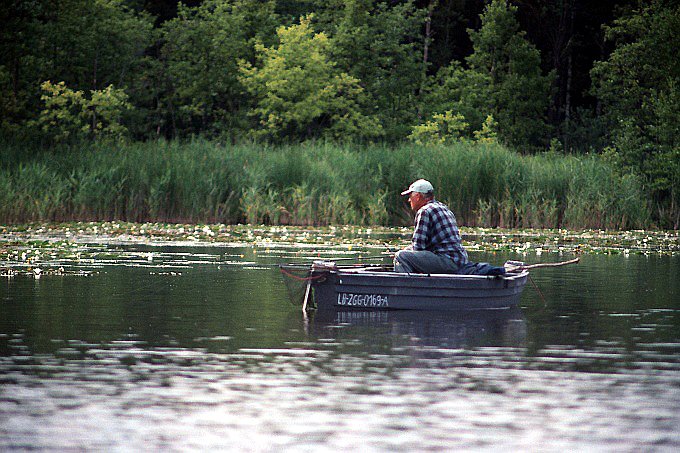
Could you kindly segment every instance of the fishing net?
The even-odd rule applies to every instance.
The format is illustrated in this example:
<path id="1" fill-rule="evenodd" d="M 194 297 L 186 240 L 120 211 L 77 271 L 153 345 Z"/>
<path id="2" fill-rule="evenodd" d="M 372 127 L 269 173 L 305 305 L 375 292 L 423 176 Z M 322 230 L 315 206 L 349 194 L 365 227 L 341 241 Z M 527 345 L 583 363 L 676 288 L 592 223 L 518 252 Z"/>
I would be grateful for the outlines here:
<path id="1" fill-rule="evenodd" d="M 307 285 L 310 280 L 312 268 L 309 264 L 287 264 L 279 266 L 282 274 L 284 278 L 283 279 L 291 301 L 294 305 L 302 305 L 306 291 Z"/>

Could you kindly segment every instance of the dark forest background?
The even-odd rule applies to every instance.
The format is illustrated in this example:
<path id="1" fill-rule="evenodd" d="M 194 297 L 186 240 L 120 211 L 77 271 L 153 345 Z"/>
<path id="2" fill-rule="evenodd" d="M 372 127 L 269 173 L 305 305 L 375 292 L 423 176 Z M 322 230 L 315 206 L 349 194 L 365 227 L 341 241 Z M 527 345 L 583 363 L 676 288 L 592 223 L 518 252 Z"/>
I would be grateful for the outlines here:
<path id="1" fill-rule="evenodd" d="M 679 228 L 680 149 L 678 142 L 680 123 L 680 39 L 680 5 L 671 0 L 524 0 L 432 0 L 410 1 L 335 0 L 212 0 L 183 2 L 151 0 L 5 0 L 0 11 L 0 132 L 6 143 L 32 143 L 32 150 L 64 144 L 185 139 L 199 137 L 221 143 L 260 142 L 274 144 L 292 144 L 316 140 L 397 146 L 405 142 L 437 146 L 465 142 L 498 143 L 523 155 L 549 152 L 572 155 L 597 154 L 622 173 L 641 177 L 657 226 Z"/>

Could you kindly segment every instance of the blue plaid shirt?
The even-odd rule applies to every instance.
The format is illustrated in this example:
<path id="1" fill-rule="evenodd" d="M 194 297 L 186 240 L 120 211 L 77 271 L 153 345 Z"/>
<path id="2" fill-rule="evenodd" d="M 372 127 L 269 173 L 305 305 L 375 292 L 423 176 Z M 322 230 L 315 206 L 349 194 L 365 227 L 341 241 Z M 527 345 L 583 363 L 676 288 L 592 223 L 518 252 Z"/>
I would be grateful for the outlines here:
<path id="1" fill-rule="evenodd" d="M 449 255 L 459 267 L 468 262 L 468 256 L 461 242 L 461 238 L 454 214 L 446 205 L 433 199 L 417 211 L 415 219 L 415 228 L 412 240 L 411 248 L 416 251 L 421 250 L 426 250 L 437 254 Z"/>

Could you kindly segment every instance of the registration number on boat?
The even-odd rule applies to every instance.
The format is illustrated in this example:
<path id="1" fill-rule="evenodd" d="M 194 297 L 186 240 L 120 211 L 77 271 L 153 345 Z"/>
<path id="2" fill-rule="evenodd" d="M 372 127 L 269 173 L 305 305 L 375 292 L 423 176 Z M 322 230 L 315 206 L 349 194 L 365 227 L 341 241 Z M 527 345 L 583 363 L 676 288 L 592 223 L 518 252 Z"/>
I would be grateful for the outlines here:
<path id="1" fill-rule="evenodd" d="M 388 301 L 388 297 L 386 296 L 371 294 L 338 293 L 337 305 L 342 306 L 365 307 L 385 308 L 389 306 Z"/>

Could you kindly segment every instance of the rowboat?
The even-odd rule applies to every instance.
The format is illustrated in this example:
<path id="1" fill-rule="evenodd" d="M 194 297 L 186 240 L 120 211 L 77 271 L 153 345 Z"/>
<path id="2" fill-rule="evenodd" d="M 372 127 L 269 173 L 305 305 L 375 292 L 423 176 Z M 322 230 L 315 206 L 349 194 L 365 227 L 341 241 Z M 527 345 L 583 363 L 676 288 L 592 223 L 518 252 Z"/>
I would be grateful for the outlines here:
<path id="1" fill-rule="evenodd" d="M 497 276 L 443 274 L 418 274 L 398 273 L 385 266 L 374 266 L 344 267 L 328 261 L 315 261 L 306 276 L 298 277 L 306 283 L 305 294 L 302 302 L 304 310 L 315 308 L 319 310 L 457 310 L 502 309 L 517 306 L 529 275 L 528 270 L 518 266 L 517 271 Z M 291 267 L 281 266 L 282 271 L 289 276 L 293 275 Z"/>

